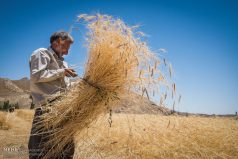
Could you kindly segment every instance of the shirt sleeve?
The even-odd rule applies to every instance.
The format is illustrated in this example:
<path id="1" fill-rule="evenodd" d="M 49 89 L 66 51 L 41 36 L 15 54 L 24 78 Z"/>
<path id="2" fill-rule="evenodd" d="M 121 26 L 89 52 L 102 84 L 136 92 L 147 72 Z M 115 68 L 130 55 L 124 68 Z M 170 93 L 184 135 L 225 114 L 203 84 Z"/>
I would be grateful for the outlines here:
<path id="1" fill-rule="evenodd" d="M 33 80 L 33 81 L 37 83 L 42 82 L 48 82 L 56 80 L 56 79 L 64 77 L 64 71 L 66 70 L 62 69 L 52 70 L 47 67 L 48 66 L 50 62 L 50 58 L 48 54 L 41 50 L 38 50 L 36 53 L 31 56 L 30 63 L 31 77 Z"/>

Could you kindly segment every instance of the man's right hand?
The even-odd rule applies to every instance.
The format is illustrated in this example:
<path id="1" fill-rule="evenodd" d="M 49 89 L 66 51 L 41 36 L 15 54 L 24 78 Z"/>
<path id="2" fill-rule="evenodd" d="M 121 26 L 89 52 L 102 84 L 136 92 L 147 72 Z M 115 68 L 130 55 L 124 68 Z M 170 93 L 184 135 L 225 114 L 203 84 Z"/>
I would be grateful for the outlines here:
<path id="1" fill-rule="evenodd" d="M 65 71 L 65 76 L 70 77 L 76 77 L 77 75 L 76 71 L 70 68 L 66 68 Z"/>

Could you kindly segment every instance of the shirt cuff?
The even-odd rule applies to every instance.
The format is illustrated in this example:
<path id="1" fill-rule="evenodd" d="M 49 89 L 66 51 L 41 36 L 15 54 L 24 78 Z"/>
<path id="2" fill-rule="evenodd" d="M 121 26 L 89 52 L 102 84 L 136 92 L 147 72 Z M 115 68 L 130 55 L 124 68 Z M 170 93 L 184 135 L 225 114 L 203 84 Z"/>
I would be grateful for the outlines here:
<path id="1" fill-rule="evenodd" d="M 65 69 L 58 69 L 57 71 L 59 76 L 62 77 L 66 76 L 65 75 Z"/>

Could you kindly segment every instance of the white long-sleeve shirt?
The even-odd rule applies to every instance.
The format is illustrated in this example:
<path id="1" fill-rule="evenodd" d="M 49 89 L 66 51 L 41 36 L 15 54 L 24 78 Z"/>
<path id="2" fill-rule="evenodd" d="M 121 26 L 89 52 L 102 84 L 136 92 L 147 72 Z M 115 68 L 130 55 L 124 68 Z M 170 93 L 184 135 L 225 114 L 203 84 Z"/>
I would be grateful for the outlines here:
<path id="1" fill-rule="evenodd" d="M 70 83 L 69 78 L 64 75 L 64 69 L 69 67 L 68 66 L 66 62 L 65 62 L 63 57 L 58 55 L 53 51 L 51 47 L 47 48 L 40 48 L 34 51 L 31 56 L 30 59 L 30 89 L 33 100 L 35 107 L 39 107 L 41 105 L 46 103 L 47 99 L 48 98 L 56 94 L 66 90 L 70 85 Z"/>

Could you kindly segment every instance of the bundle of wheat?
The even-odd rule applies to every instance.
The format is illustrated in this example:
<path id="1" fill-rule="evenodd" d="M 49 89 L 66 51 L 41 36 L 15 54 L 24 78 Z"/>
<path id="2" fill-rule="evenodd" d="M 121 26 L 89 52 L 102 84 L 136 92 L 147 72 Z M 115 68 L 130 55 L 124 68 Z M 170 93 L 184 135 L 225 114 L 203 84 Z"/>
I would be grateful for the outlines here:
<path id="1" fill-rule="evenodd" d="M 42 116 L 42 119 L 38 125 L 39 130 L 51 130 L 50 140 L 45 145 L 50 145 L 51 149 L 45 157 L 55 156 L 64 149 L 64 147 L 72 138 L 76 133 L 86 128 L 101 115 L 105 114 L 111 109 L 116 106 L 122 96 L 126 96 L 130 99 L 130 92 L 133 91 L 138 93 L 140 91 L 149 98 L 149 94 L 153 92 L 153 94 L 160 89 L 161 84 L 166 85 L 166 87 L 170 88 L 165 77 L 159 68 L 162 63 L 160 59 L 149 49 L 146 43 L 141 40 L 142 33 L 140 32 L 135 33 L 136 27 L 129 27 L 121 19 L 115 19 L 110 16 L 97 14 L 92 16 L 84 14 L 77 17 L 79 21 L 83 20 L 87 22 L 87 27 L 89 30 L 87 36 L 88 58 L 85 67 L 85 71 L 82 79 L 68 92 L 59 101 L 55 102 L 51 112 Z M 173 91 L 175 91 L 175 85 L 171 86 Z"/>

